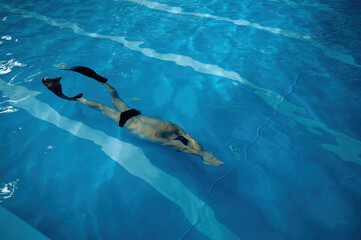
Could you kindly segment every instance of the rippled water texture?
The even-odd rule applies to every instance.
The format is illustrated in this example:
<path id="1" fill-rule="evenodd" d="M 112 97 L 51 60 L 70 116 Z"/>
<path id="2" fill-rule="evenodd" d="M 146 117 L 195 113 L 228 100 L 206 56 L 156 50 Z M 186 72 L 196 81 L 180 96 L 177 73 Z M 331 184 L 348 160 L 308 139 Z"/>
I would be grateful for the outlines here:
<path id="1" fill-rule="evenodd" d="M 360 239 L 361 213 L 361 120 L 360 107 L 361 83 L 360 4 L 356 1 L 324 1 L 320 2 L 301 0 L 230 1 L 168 1 L 126 0 L 84 1 L 32 1 L 2 0 L 0 4 L 0 122 L 0 204 L 51 239 L 319 239 Z M 72 66 L 87 66 L 108 79 L 126 103 L 146 115 L 177 123 L 225 164 L 220 167 L 206 166 L 199 158 L 172 150 L 134 137 L 99 113 L 78 103 L 58 98 L 43 86 L 41 79 L 45 77 L 61 77 L 64 94 L 72 96 L 82 92 L 86 98 L 111 106 L 108 90 L 95 81 L 72 72 L 58 70 Z"/>

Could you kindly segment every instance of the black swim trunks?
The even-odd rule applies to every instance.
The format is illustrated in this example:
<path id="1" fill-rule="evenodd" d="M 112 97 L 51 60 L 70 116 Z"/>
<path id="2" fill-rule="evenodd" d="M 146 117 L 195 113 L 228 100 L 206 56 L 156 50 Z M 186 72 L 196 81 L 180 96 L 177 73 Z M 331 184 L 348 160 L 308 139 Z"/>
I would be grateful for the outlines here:
<path id="1" fill-rule="evenodd" d="M 122 127 L 124 126 L 128 119 L 132 118 L 133 117 L 141 114 L 141 112 L 137 110 L 133 109 L 128 109 L 130 110 L 127 110 L 121 113 L 119 122 L 119 126 Z"/>

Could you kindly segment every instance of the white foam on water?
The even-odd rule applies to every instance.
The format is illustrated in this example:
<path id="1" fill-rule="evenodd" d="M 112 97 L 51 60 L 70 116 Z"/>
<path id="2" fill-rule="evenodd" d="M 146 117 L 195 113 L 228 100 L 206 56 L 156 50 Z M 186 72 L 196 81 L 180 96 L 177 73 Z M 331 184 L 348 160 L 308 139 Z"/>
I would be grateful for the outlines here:
<path id="1" fill-rule="evenodd" d="M 333 145 L 327 144 L 321 145 L 325 149 L 338 155 L 341 159 L 361 165 L 361 142 L 345 134 L 330 129 L 324 124 L 308 118 L 300 117 L 297 113 L 307 114 L 305 109 L 290 102 L 279 94 L 270 90 L 261 87 L 240 76 L 237 72 L 223 69 L 216 65 L 203 63 L 196 60 L 188 56 L 180 55 L 171 53 L 165 54 L 161 54 L 150 48 L 141 48 L 140 45 L 144 42 L 134 42 L 125 40 L 125 37 L 119 36 L 111 36 L 88 32 L 79 27 L 74 23 L 68 22 L 64 20 L 53 19 L 35 12 L 11 7 L 0 2 L 0 7 L 4 8 L 6 11 L 18 14 L 26 18 L 31 18 L 46 22 L 47 24 L 61 28 L 72 29 L 77 34 L 94 38 L 105 39 L 121 43 L 127 48 L 139 52 L 151 58 L 166 61 L 173 62 L 180 66 L 192 68 L 196 72 L 218 76 L 239 82 L 253 90 L 253 92 L 278 112 L 283 114 L 303 125 L 308 129 L 316 129 L 313 133 L 320 128 L 333 137 L 337 144 Z"/>
<path id="2" fill-rule="evenodd" d="M 17 109 L 12 106 L 9 106 L 5 107 L 0 107 L 0 114 L 9 113 L 18 111 L 18 109 Z"/>
<path id="3" fill-rule="evenodd" d="M 4 35 L 6 36 L 2 36 L 1 39 L 8 40 L 8 41 L 12 39 L 12 37 L 8 35 Z"/>
<path id="4" fill-rule="evenodd" d="M 207 18 L 214 19 L 219 21 L 223 21 L 230 22 L 236 25 L 243 26 L 247 26 L 256 29 L 265 31 L 283 36 L 300 40 L 305 41 L 320 49 L 324 52 L 326 56 L 330 57 L 347 64 L 357 67 L 361 67 L 361 65 L 357 64 L 352 56 L 338 52 L 329 48 L 325 46 L 315 39 L 308 35 L 307 35 L 293 31 L 277 28 L 263 26 L 257 23 L 246 21 L 248 20 L 234 20 L 227 17 L 216 16 L 214 15 L 201 13 L 183 12 L 181 7 L 171 7 L 165 4 L 160 4 L 156 2 L 145 0 L 125 0 L 127 1 L 134 2 L 145 6 L 152 9 L 164 11 L 175 14 L 189 15 L 203 18 Z"/>
<path id="5" fill-rule="evenodd" d="M 17 66 L 20 67 L 26 66 L 26 64 L 21 63 L 17 61 L 14 60 L 16 59 L 11 59 L 7 61 L 4 61 L 6 60 L 0 61 L 0 75 L 3 75 L 8 73 L 12 71 L 11 70 L 12 68 Z"/>
<path id="6" fill-rule="evenodd" d="M 142 179 L 150 185 L 165 197 L 179 206 L 183 212 L 187 220 L 195 226 L 200 231 L 211 239 L 239 239 L 235 234 L 216 220 L 214 212 L 207 204 L 198 198 L 184 185 L 176 178 L 154 166 L 144 154 L 140 148 L 107 135 L 103 132 L 89 127 L 78 121 L 72 120 L 63 116 L 47 104 L 35 99 L 40 92 L 30 90 L 24 87 L 17 85 L 11 85 L 0 79 L 0 91 L 4 97 L 9 98 L 11 103 L 18 108 L 22 108 L 35 117 L 52 124 L 80 138 L 89 140 L 101 147 L 102 151 L 126 170 L 133 175 Z"/>
<path id="7" fill-rule="evenodd" d="M 4 199 L 12 198 L 14 195 L 14 194 L 18 187 L 18 183 L 19 181 L 17 178 L 16 180 L 11 182 L 5 183 L 0 184 L 0 203 L 4 201 Z"/>

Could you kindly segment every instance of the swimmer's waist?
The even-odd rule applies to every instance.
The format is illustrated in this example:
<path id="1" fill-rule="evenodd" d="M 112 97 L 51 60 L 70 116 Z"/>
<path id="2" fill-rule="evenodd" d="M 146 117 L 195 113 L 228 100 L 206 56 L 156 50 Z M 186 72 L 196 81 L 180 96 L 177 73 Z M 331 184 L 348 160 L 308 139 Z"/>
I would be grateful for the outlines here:
<path id="1" fill-rule="evenodd" d="M 129 120 L 131 118 L 141 114 L 141 112 L 135 109 L 130 109 L 128 110 L 127 110 L 121 113 L 119 122 L 119 126 L 122 127 L 124 126 L 128 119 Z"/>

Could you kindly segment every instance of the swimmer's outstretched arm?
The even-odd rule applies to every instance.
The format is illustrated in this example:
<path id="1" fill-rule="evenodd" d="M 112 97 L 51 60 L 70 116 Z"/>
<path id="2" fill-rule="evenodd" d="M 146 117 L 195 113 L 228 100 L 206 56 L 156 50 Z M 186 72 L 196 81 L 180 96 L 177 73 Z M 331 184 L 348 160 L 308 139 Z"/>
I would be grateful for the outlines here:
<path id="1" fill-rule="evenodd" d="M 170 140 L 166 139 L 162 144 L 168 146 L 170 146 L 175 149 L 175 150 L 184 152 L 196 155 L 202 157 L 203 151 L 197 150 L 185 145 L 179 141 L 177 140 Z"/>
<path id="2" fill-rule="evenodd" d="M 174 149 L 178 151 L 180 151 L 192 154 L 200 157 L 203 159 L 203 163 L 207 164 L 208 165 L 217 165 L 215 166 L 223 165 L 223 162 L 217 159 L 213 154 L 209 152 L 205 152 L 205 151 L 192 148 L 193 147 L 185 146 L 184 144 L 177 140 L 173 140 L 165 139 L 164 138 L 160 139 L 158 137 L 157 141 L 162 143 L 163 145 L 170 146 Z"/>

